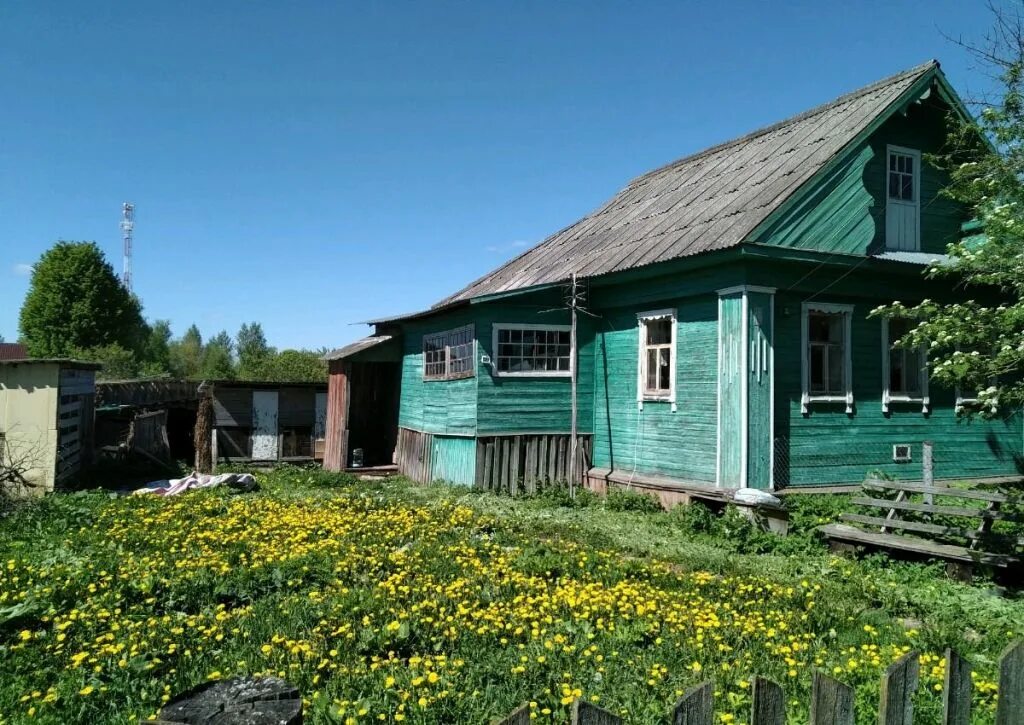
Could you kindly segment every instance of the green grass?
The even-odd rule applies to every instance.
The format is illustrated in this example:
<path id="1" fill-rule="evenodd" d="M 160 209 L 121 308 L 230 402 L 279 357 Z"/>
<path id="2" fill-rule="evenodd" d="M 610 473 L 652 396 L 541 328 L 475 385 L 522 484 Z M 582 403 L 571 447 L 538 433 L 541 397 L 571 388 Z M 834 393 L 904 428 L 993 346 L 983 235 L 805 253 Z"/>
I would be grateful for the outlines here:
<path id="1" fill-rule="evenodd" d="M 414 486 L 403 480 L 367 481 L 295 467 L 257 474 L 263 490 L 240 496 L 220 489 L 169 498 L 111 496 L 100 491 L 48 497 L 0 519 L 0 722 L 135 722 L 156 712 L 167 697 L 207 680 L 248 673 L 279 673 L 302 689 L 308 722 L 483 722 L 528 701 L 540 722 L 565 722 L 570 701 L 579 695 L 621 714 L 630 722 L 659 723 L 679 692 L 709 676 L 715 681 L 720 722 L 749 720 L 749 679 L 759 673 L 783 683 L 791 715 L 805 720 L 812 670 L 820 668 L 857 688 L 858 722 L 874 722 L 880 672 L 907 648 L 921 649 L 923 687 L 917 701 L 920 723 L 938 722 L 942 650 L 952 645 L 976 663 L 977 722 L 991 722 L 996 658 L 1009 640 L 1020 635 L 1024 606 L 1018 599 L 993 596 L 990 584 L 963 585 L 946 579 L 941 566 L 893 562 L 880 556 L 856 560 L 831 557 L 813 529 L 847 508 L 846 496 L 792 496 L 793 535 L 782 539 L 758 531 L 732 510 L 718 517 L 696 505 L 663 513 L 641 496 L 621 492 L 602 500 L 584 492 L 571 501 L 560 489 L 517 501 L 450 485 Z"/>

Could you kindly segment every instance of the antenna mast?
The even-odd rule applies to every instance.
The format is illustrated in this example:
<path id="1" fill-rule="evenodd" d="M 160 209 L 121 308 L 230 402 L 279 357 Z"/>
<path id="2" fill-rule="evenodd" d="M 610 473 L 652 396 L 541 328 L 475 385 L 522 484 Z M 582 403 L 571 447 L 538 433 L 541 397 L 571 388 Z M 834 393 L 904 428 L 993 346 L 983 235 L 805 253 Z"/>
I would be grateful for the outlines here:
<path id="1" fill-rule="evenodd" d="M 132 243 L 134 223 L 134 205 L 129 202 L 124 202 L 122 208 L 122 220 L 120 223 L 123 239 L 123 284 L 130 293 L 132 290 Z"/>

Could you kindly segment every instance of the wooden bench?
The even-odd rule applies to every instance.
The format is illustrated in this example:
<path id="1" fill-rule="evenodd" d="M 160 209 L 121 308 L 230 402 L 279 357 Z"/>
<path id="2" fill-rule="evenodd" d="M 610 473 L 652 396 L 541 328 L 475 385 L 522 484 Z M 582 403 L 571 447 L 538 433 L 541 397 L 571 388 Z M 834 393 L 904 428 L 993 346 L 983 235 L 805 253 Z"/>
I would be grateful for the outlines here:
<path id="1" fill-rule="evenodd" d="M 916 483 L 906 483 L 869 478 L 862 484 L 862 495 L 852 499 L 853 504 L 875 510 L 872 514 L 846 513 L 840 516 L 841 523 L 832 523 L 819 528 L 835 551 L 849 551 L 860 545 L 899 550 L 947 560 L 947 569 L 951 575 L 961 579 L 970 579 L 975 565 L 1005 568 L 1021 562 L 1020 551 L 1024 538 L 1020 536 L 1005 537 L 991 531 L 996 520 L 1020 522 L 1024 519 L 1020 514 L 1006 509 L 1021 505 L 1021 498 L 998 492 Z M 936 517 L 952 517 L 955 523 L 936 522 Z M 996 543 L 1003 543 L 1002 547 L 992 547 Z"/>

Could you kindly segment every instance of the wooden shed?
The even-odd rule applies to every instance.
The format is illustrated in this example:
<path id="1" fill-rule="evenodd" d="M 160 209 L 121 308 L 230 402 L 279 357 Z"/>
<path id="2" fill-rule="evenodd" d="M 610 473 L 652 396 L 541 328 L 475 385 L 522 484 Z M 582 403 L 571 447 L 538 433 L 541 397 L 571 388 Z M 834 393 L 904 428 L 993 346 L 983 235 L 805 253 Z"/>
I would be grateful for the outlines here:
<path id="1" fill-rule="evenodd" d="M 0 361 L 0 476 L 19 493 L 36 494 L 54 490 L 76 473 L 92 458 L 93 416 L 95 390 L 95 372 L 100 368 L 99 364 L 67 359 L 17 359 Z"/>
<path id="2" fill-rule="evenodd" d="M 220 381 L 212 384 L 213 392 L 214 421 L 212 454 L 215 461 L 286 461 L 298 462 L 322 459 L 327 411 L 327 383 Z"/>

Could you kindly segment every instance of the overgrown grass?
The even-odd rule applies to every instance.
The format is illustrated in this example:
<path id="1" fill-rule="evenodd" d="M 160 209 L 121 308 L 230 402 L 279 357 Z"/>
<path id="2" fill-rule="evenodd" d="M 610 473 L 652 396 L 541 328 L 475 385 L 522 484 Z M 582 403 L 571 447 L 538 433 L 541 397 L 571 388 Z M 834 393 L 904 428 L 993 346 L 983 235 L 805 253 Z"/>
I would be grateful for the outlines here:
<path id="1" fill-rule="evenodd" d="M 516 501 L 452 486 L 415 487 L 402 480 L 368 481 L 311 470 L 287 468 L 257 474 L 263 490 L 243 496 L 216 489 L 167 499 L 88 493 L 54 496 L 16 511 L 0 527 L 0 722 L 132 722 L 155 713 L 166 697 L 202 682 L 235 674 L 274 672 L 298 685 L 306 697 L 307 722 L 485 722 L 527 700 L 540 721 L 564 722 L 573 697 L 592 699 L 634 722 L 659 722 L 679 692 L 707 677 L 715 679 L 721 722 L 749 720 L 749 680 L 758 673 L 783 682 L 792 714 L 804 720 L 812 670 L 819 668 L 857 687 L 859 722 L 874 722 L 879 677 L 885 666 L 909 648 L 923 649 L 921 722 L 938 722 L 941 650 L 954 645 L 976 662 L 978 722 L 991 722 L 995 658 L 1024 622 L 1022 603 L 947 580 L 938 566 L 832 558 L 813 534 L 814 526 L 839 514 L 846 502 L 828 497 L 793 497 L 794 535 L 782 540 L 759 531 L 733 511 L 716 517 L 697 506 L 662 512 L 634 493 L 570 499 L 558 490 Z"/>

